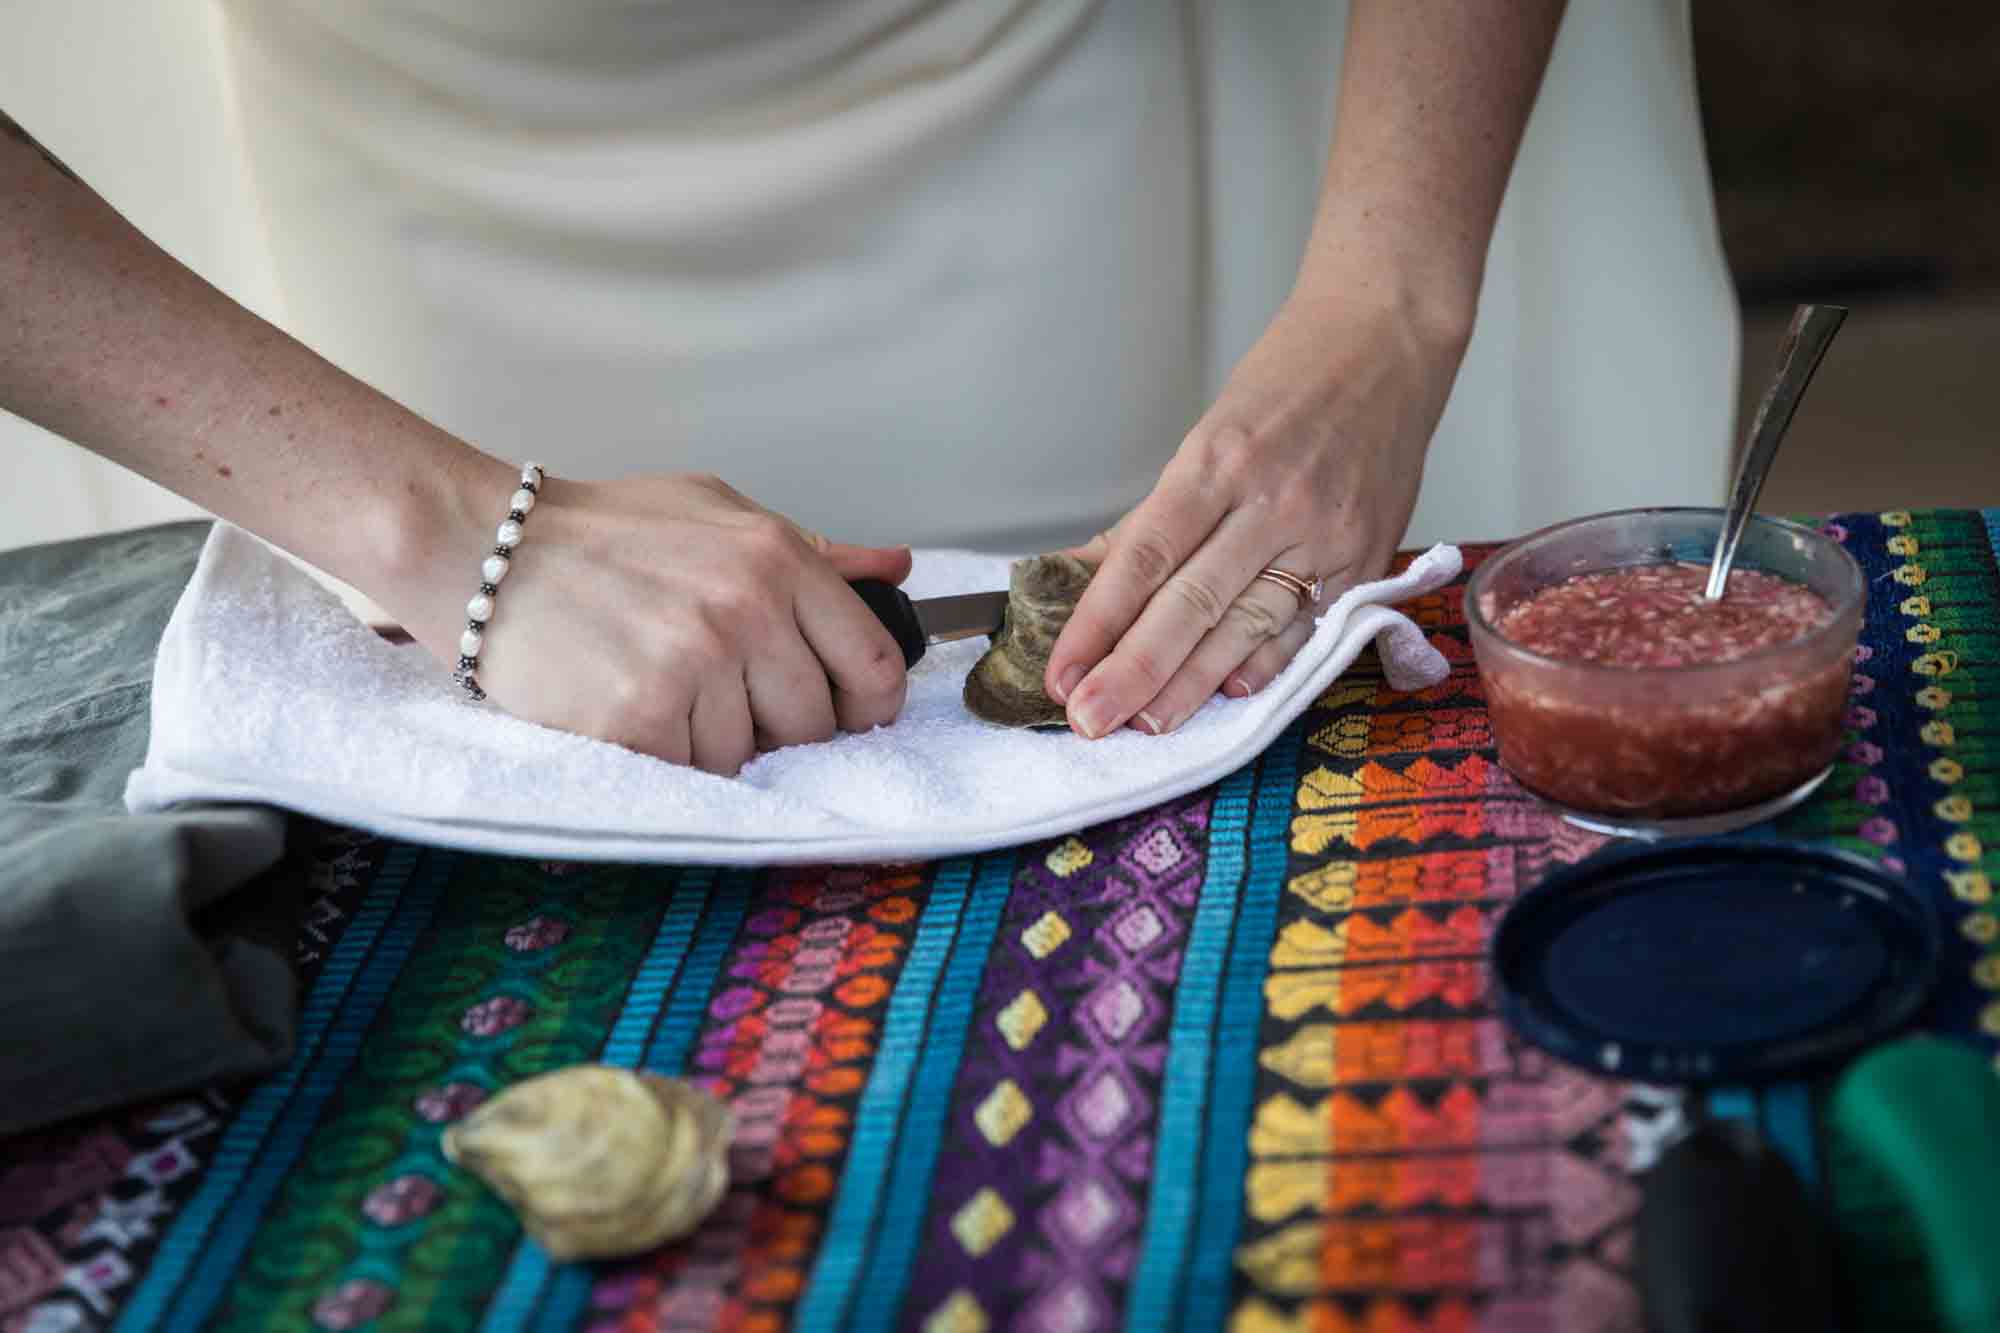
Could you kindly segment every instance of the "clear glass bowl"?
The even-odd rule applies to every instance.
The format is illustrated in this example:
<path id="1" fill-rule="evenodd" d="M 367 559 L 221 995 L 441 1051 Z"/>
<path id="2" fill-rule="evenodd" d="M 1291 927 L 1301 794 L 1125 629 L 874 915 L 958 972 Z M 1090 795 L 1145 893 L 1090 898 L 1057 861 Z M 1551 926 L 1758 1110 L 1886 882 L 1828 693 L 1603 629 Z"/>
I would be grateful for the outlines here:
<path id="1" fill-rule="evenodd" d="M 1494 626 L 1511 606 L 1542 588 L 1584 573 L 1674 561 L 1708 563 L 1724 518 L 1717 508 L 1622 510 L 1555 525 L 1510 544 L 1478 567 L 1466 591 L 1466 615 L 1502 764 L 1524 787 L 1591 828 L 1626 834 L 1712 833 L 1749 825 L 1797 803 L 1825 778 L 1840 744 L 1866 592 L 1861 570 L 1841 545 L 1799 524 L 1758 516 L 1745 529 L 1733 569 L 1756 569 L 1809 587 L 1834 610 L 1829 623 L 1789 642 L 1722 663 L 1626 668 L 1548 657 L 1507 640 Z"/>

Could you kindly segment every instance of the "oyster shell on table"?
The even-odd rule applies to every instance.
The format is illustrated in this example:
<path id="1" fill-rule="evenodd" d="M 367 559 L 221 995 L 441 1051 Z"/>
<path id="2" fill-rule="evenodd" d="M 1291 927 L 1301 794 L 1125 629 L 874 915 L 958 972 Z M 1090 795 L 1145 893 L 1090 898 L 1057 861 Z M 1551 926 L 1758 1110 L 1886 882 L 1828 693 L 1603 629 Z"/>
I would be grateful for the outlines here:
<path id="1" fill-rule="evenodd" d="M 1010 570 L 1009 593 L 1004 622 L 986 654 L 976 663 L 966 679 L 963 696 L 967 709 L 982 720 L 1008 726 L 1030 728 L 1066 726 L 1066 710 L 1045 692 L 1043 680 L 1052 649 L 1093 575 L 1093 568 L 1073 556 L 1058 554 L 1038 556 L 1014 562 Z"/>
<path id="2" fill-rule="evenodd" d="M 602 1065 L 578 1065 L 540 1075 L 511 1086 L 444 1132 L 442 1147 L 448 1159 L 479 1176 L 511 1205 L 527 1230 L 557 1260 L 622 1257 L 640 1253 L 690 1232 L 714 1207 L 726 1189 L 733 1116 L 725 1105 L 679 1080 Z"/>

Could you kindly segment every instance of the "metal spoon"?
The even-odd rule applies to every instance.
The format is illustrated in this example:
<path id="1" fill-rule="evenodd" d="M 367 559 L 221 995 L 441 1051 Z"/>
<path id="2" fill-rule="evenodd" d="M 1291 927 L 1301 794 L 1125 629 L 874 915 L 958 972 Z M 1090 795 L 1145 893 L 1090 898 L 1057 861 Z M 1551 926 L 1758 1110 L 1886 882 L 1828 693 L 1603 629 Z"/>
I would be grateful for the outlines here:
<path id="1" fill-rule="evenodd" d="M 1794 313 L 1781 353 L 1779 368 L 1755 413 L 1705 588 L 1706 599 L 1721 600 L 1740 539 L 1793 415 L 1833 338 L 1849 311 L 1844 307 L 1828 305 L 1800 305 Z"/>

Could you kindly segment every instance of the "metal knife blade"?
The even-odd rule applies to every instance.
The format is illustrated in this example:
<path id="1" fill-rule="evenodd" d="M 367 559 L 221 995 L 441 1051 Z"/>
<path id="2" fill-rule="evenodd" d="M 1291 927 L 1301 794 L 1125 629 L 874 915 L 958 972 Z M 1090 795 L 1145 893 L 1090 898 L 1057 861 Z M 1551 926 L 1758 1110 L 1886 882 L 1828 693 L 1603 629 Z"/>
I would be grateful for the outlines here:
<path id="1" fill-rule="evenodd" d="M 897 641 L 908 668 L 916 665 L 931 644 L 997 633 L 1004 617 L 1008 594 L 1002 592 L 979 593 L 918 600 L 910 599 L 901 589 L 879 580 L 854 580 L 849 585 Z"/>
<path id="2" fill-rule="evenodd" d="M 1003 591 L 912 600 L 912 606 L 927 643 L 934 644 L 996 634 L 1001 627 L 1009 595 Z"/>

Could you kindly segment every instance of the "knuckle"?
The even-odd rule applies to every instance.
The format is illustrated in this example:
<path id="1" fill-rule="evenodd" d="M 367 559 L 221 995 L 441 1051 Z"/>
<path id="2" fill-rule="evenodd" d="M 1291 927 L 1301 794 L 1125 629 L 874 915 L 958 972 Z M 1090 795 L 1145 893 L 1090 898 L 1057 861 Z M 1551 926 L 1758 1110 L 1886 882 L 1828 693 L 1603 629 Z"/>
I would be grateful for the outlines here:
<path id="1" fill-rule="evenodd" d="M 1178 555 L 1173 542 L 1165 534 L 1152 530 L 1141 530 L 1132 534 L 1125 544 L 1126 560 L 1134 575 L 1149 587 L 1159 587 L 1179 565 Z"/>
<path id="2" fill-rule="evenodd" d="M 1118 664 L 1126 676 L 1137 681 L 1141 687 L 1131 693 L 1147 696 L 1157 693 L 1172 677 L 1176 664 L 1169 665 L 1152 650 L 1144 647 L 1129 646 L 1121 649 L 1118 656 L 1123 660 Z M 1111 680 L 1117 680 L 1114 673 Z"/>
<path id="3" fill-rule="evenodd" d="M 1241 426 L 1230 424 L 1200 431 L 1189 438 L 1183 452 L 1191 469 L 1202 479 L 1210 481 L 1230 481 L 1242 478 L 1252 460 L 1251 438 Z"/>
<path id="4" fill-rule="evenodd" d="M 1238 600 L 1229 610 L 1237 626 L 1251 641 L 1261 644 L 1273 639 L 1283 632 L 1290 618 L 1280 614 L 1260 599 L 1247 597 Z"/>
<path id="5" fill-rule="evenodd" d="M 906 673 L 900 649 L 884 635 L 872 642 L 853 670 L 853 693 L 858 699 L 872 703 L 887 703 L 891 717 L 900 705 L 906 682 Z"/>
<path id="6" fill-rule="evenodd" d="M 746 519 L 738 535 L 739 559 L 746 572 L 763 582 L 786 576 L 798 564 L 804 542 L 782 519 L 760 513 Z"/>
<path id="7" fill-rule="evenodd" d="M 1284 483 L 1262 495 L 1262 506 L 1285 532 L 1308 532 L 1315 528 L 1319 520 L 1318 506 L 1314 500 L 1310 482 L 1302 479 L 1296 483 Z"/>
<path id="8" fill-rule="evenodd" d="M 657 708 L 657 689 L 653 680 L 645 673 L 621 670 L 613 673 L 603 687 L 602 697 L 605 723 L 601 729 L 608 734 L 621 734 L 643 725 Z"/>
<path id="9" fill-rule="evenodd" d="M 1228 604 L 1210 585 L 1200 579 L 1182 572 L 1171 576 L 1163 587 L 1195 616 L 1204 631 L 1216 627 L 1225 613 Z"/>
<path id="10" fill-rule="evenodd" d="M 738 647 L 749 627 L 748 614 L 732 601 L 707 605 L 693 622 L 685 627 L 678 638 L 673 656 L 677 668 L 698 677 L 729 668 L 740 661 L 741 653 Z"/>
<path id="11" fill-rule="evenodd" d="M 604 739 L 626 747 L 684 763 L 687 755 L 677 756 L 663 752 L 664 738 L 673 734 L 676 708 L 684 718 L 687 704 L 659 678 L 643 672 L 616 672 L 603 687 L 598 724 L 592 731 Z"/>

